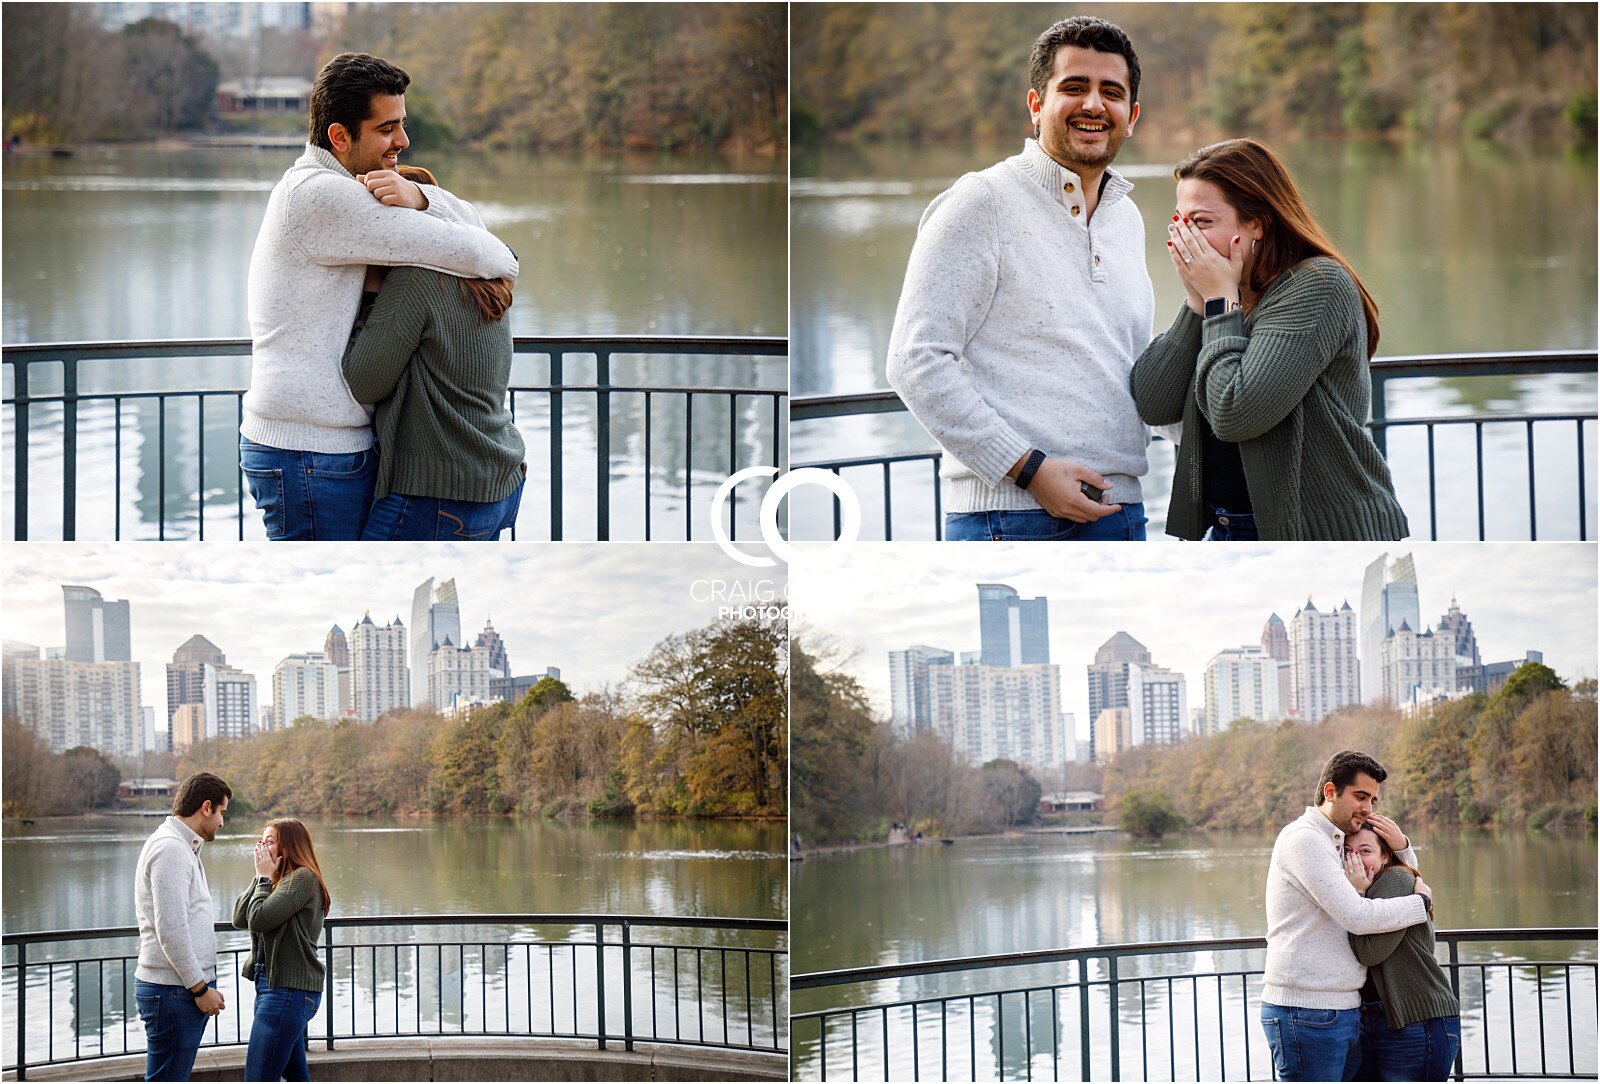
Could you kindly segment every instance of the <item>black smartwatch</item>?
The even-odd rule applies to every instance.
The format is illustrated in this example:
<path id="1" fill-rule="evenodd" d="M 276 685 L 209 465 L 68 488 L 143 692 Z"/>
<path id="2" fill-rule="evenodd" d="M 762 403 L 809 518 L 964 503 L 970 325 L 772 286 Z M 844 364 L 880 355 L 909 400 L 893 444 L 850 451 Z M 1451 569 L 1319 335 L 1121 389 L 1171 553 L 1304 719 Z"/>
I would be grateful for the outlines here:
<path id="1" fill-rule="evenodd" d="M 1043 451 L 1036 449 L 1031 449 L 1027 458 L 1015 481 L 1015 485 L 1020 489 L 1027 490 L 1033 481 L 1037 471 L 1047 457 Z"/>
<path id="2" fill-rule="evenodd" d="M 188 990 L 192 998 L 198 1000 L 206 995 L 210 989 L 209 983 L 203 983 L 201 989 L 198 993 L 193 990 Z"/>
<path id="3" fill-rule="evenodd" d="M 1204 303 L 1204 318 L 1210 318 L 1223 315 L 1242 307 L 1237 300 L 1221 297 L 1206 299 Z"/>

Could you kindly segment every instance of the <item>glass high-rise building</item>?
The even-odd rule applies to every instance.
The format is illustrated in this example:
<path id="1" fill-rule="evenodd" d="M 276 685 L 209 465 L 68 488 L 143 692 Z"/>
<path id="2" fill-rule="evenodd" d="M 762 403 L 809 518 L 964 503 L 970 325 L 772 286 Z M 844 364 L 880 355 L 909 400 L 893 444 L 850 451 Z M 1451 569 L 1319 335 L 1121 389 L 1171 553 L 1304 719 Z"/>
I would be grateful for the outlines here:
<path id="1" fill-rule="evenodd" d="M 66 658 L 72 661 L 94 663 L 112 661 L 131 661 L 130 609 L 128 600 L 106 601 L 98 590 L 80 585 L 63 585 L 66 639 Z"/>
<path id="2" fill-rule="evenodd" d="M 1017 666 L 1049 663 L 1048 600 L 1043 597 L 1022 599 L 1016 590 L 1005 584 L 979 584 L 980 660 L 986 666 Z"/>
<path id="3" fill-rule="evenodd" d="M 193 635 L 175 650 L 171 661 L 166 668 L 168 727 L 170 735 L 173 718 L 184 705 L 204 703 L 205 666 L 223 667 L 227 665 L 225 654 L 214 644 L 202 635 Z"/>
<path id="4" fill-rule="evenodd" d="M 1365 569 L 1359 619 L 1360 628 L 1359 641 L 1361 687 L 1366 701 L 1375 701 L 1383 695 L 1382 649 L 1384 640 L 1404 624 L 1414 630 L 1422 628 L 1418 595 L 1418 584 L 1412 555 L 1408 554 L 1389 564 L 1386 554 L 1382 554 Z"/>
<path id="5" fill-rule="evenodd" d="M 429 578 L 417 587 L 414 593 L 410 639 L 410 705 L 419 706 L 430 698 L 428 685 L 429 655 L 448 639 L 455 646 L 462 643 L 459 602 L 454 579 L 444 581 L 435 588 L 433 579 Z"/>
<path id="6" fill-rule="evenodd" d="M 1089 720 L 1097 721 L 1102 711 L 1111 708 L 1128 708 L 1129 665 L 1151 665 L 1152 658 L 1147 648 L 1125 631 L 1119 631 L 1098 649 L 1094 663 L 1088 667 Z M 1091 725 L 1089 758 L 1098 760 L 1096 728 L 1099 724 L 1094 721 Z"/>
<path id="7" fill-rule="evenodd" d="M 922 645 L 915 645 L 907 649 L 889 652 L 891 712 L 892 724 L 903 734 L 909 736 L 933 726 L 930 668 L 936 666 L 952 666 L 955 661 L 954 653 L 944 649 Z"/>

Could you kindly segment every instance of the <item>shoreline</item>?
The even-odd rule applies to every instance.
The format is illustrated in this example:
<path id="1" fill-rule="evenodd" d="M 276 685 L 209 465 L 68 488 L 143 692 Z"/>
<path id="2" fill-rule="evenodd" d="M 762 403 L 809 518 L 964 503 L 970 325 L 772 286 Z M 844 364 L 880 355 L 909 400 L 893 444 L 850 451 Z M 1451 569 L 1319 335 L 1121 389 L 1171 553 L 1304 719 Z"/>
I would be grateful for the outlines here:
<path id="1" fill-rule="evenodd" d="M 953 845 L 962 841 L 991 839 L 1024 838 L 1031 836 L 1107 834 L 1122 831 L 1112 826 L 1012 829 L 997 833 L 983 833 L 956 836 L 926 837 L 916 842 L 908 841 L 892 842 L 887 839 L 846 843 L 805 845 L 798 851 L 791 850 L 790 858 L 855 852 L 865 850 L 923 846 L 932 844 Z"/>

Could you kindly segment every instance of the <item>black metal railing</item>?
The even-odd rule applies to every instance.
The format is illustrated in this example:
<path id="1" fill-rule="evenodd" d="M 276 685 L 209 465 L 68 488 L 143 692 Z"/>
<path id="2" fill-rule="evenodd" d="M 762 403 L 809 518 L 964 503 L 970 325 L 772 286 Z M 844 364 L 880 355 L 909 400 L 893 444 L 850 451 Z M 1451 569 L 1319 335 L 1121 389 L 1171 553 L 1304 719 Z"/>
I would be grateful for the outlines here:
<path id="1" fill-rule="evenodd" d="M 1600 354 L 1594 351 L 1534 351 L 1378 358 L 1371 363 L 1373 416 L 1368 425 L 1380 450 L 1388 458 L 1391 432 L 1419 428 L 1424 431 L 1427 461 L 1428 538 L 1438 541 L 1440 476 L 1435 437 L 1440 429 L 1469 428 L 1473 435 L 1478 540 L 1487 539 L 1484 428 L 1521 427 L 1525 432 L 1528 538 L 1538 539 L 1537 477 L 1534 439 L 1535 427 L 1571 426 L 1575 441 L 1577 538 L 1587 540 L 1589 502 L 1584 425 L 1597 419 L 1595 409 L 1418 417 L 1390 417 L 1386 393 L 1391 384 L 1412 379 L 1593 374 L 1600 370 Z M 892 467 L 897 464 L 923 462 L 929 463 L 933 496 L 931 512 L 935 539 L 944 537 L 938 474 L 943 454 L 936 449 L 905 454 L 855 456 L 795 463 L 795 468 L 818 468 L 838 473 L 870 467 L 881 467 L 881 499 L 886 540 L 893 539 Z M 796 423 L 907 410 L 894 390 L 851 394 L 796 396 L 791 403 L 791 422 Z M 839 509 L 834 499 L 833 538 L 839 533 Z M 1418 509 L 1408 509 L 1415 524 Z"/>
<path id="2" fill-rule="evenodd" d="M 548 357 L 547 380 L 511 386 L 508 399 L 513 418 L 532 396 L 547 434 L 548 537 L 560 541 L 566 528 L 567 425 L 573 399 L 593 408 L 582 424 L 592 428 L 595 536 L 604 541 L 613 533 L 614 409 L 626 403 L 644 478 L 640 512 L 644 540 L 652 537 L 655 505 L 665 498 L 682 506 L 684 538 L 694 538 L 694 488 L 713 486 L 743 466 L 765 464 L 782 468 L 786 458 L 785 387 L 613 382 L 612 364 L 617 358 L 781 358 L 787 355 L 787 339 L 770 337 L 602 336 L 572 338 L 518 335 L 513 341 L 516 354 Z M 248 504 L 235 452 L 222 453 L 226 469 L 207 475 L 207 426 L 238 431 L 245 387 L 122 388 L 81 389 L 85 366 L 97 362 L 150 360 L 171 363 L 181 379 L 196 380 L 184 363 L 204 358 L 248 358 L 252 343 L 246 338 L 6 345 L 3 351 L 12 451 L 9 461 L 13 538 L 29 539 L 35 424 L 42 411 L 49 415 L 52 442 L 59 412 L 61 539 L 79 537 L 80 465 L 95 471 L 106 464 L 80 464 L 80 412 L 101 403 L 110 418 L 96 416 L 97 442 L 109 443 L 113 539 L 123 538 L 125 412 L 153 404 L 155 507 L 155 538 L 206 537 L 207 511 L 232 506 L 238 539 L 244 539 Z M 176 464 L 183 477 L 169 479 L 169 426 L 197 434 L 193 457 Z M 664 422 L 683 432 L 669 464 L 658 463 L 652 447 Z M 697 401 L 714 404 L 700 409 L 701 428 L 726 425 L 725 436 L 695 443 Z M 181 514 L 169 515 L 169 500 L 182 487 Z M 531 484 L 522 502 L 525 512 L 536 504 Z M 730 532 L 736 532 L 736 501 L 730 501 Z M 573 366 L 582 361 L 586 378 L 572 380 Z M 530 461 L 537 450 L 529 430 Z"/>
<path id="3" fill-rule="evenodd" d="M 531 914 L 332 917 L 326 921 L 320 955 L 326 972 L 322 1005 L 306 1031 L 312 1045 L 332 1050 L 340 1039 L 445 1036 L 580 1040 L 631 1051 L 638 1042 L 784 1054 L 787 1047 L 787 922 L 777 919 Z M 5 1070 L 24 1080 L 28 1070 L 140 1052 L 144 1044 L 132 990 L 138 951 L 110 951 L 110 945 L 139 937 L 137 927 L 4 935 L 3 996 L 14 1031 L 6 1036 Z M 238 974 L 250 947 L 244 935 L 219 922 L 218 981 L 228 1009 L 209 1026 L 203 1046 L 222 1047 L 247 1044 L 255 989 Z M 445 936 L 426 935 L 446 926 Z"/>
<path id="4" fill-rule="evenodd" d="M 1272 1061 L 1258 1017 L 1265 938 L 1231 938 L 1039 951 L 794 975 L 793 993 L 839 987 L 852 991 L 843 1005 L 793 1015 L 791 1028 L 795 1080 L 1273 1079 Z M 1453 1069 L 1456 1080 L 1492 1077 L 1593 1078 L 1596 1074 L 1595 927 L 1441 931 L 1435 936 L 1449 957 L 1443 964 L 1461 1006 L 1462 1044 Z M 998 972 L 1000 982 L 909 998 L 876 1000 L 873 985 L 977 972 Z M 1589 944 L 1590 959 L 1511 959 L 1501 951 L 1506 943 Z M 1462 945 L 1494 943 L 1483 959 L 1462 958 Z M 1212 970 L 1188 966 L 1199 954 L 1213 955 Z"/>

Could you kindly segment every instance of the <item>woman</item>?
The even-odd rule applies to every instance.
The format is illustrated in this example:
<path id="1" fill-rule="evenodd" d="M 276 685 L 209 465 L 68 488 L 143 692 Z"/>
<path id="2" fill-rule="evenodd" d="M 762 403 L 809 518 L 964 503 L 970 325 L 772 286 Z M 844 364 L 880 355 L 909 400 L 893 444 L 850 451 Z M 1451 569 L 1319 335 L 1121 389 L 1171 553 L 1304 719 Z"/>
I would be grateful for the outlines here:
<path id="1" fill-rule="evenodd" d="M 1357 1080 L 1392 1081 L 1447 1081 L 1460 1046 L 1460 1006 L 1435 955 L 1431 910 L 1428 921 L 1386 934 L 1348 935 L 1358 960 L 1369 969 L 1362 993 L 1363 1061 Z M 1419 872 L 1399 862 L 1387 842 L 1370 828 L 1363 828 L 1346 836 L 1345 851 L 1359 860 L 1359 864 L 1347 861 L 1346 872 L 1351 884 L 1371 898 L 1396 898 L 1412 894 Z"/>
<path id="2" fill-rule="evenodd" d="M 320 1005 L 325 969 L 318 955 L 318 941 L 331 900 L 307 830 L 298 819 L 288 818 L 269 821 L 254 849 L 255 881 L 236 899 L 232 920 L 234 927 L 251 931 L 251 951 L 243 963 L 242 976 L 255 982 L 257 992 L 246 1062 L 246 1081 L 309 1081 L 304 1030 Z"/>
<path id="3" fill-rule="evenodd" d="M 1366 429 L 1371 393 L 1368 363 L 1379 342 L 1378 310 L 1370 294 L 1312 217 L 1283 164 L 1269 148 L 1250 139 L 1236 139 L 1201 148 L 1177 167 L 1177 211 L 1169 228 L 1168 252 L 1188 298 L 1170 328 L 1145 349 L 1131 373 L 1135 404 L 1147 425 L 1183 424 L 1166 531 L 1181 538 L 1228 540 L 1371 540 L 1404 538 L 1409 531 L 1384 460 Z"/>
<path id="4" fill-rule="evenodd" d="M 389 268 L 346 353 L 342 371 L 357 402 L 377 404 L 373 425 L 380 453 L 374 495 L 362 540 L 494 540 L 515 522 L 525 477 L 524 444 L 505 405 L 513 352 L 510 325 L 504 318 L 513 298 L 510 279 L 470 280 L 419 267 Z M 417 183 L 436 184 L 431 172 L 405 165 L 398 172 Z"/>

